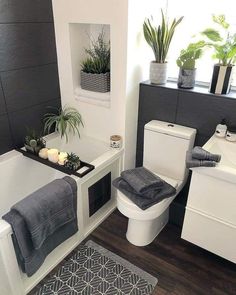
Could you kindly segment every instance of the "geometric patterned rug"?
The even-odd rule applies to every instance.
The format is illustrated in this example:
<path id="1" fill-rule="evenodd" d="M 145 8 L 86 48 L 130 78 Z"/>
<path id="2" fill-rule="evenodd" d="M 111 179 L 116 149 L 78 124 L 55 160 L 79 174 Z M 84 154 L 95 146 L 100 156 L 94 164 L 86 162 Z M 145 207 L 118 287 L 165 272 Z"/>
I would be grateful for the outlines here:
<path id="1" fill-rule="evenodd" d="M 104 294 L 111 295 L 124 295 L 128 294 L 137 295 L 151 295 L 157 283 L 157 279 L 119 256 L 109 251 L 92 241 L 88 241 L 85 245 L 80 245 L 77 252 L 72 256 L 53 274 L 35 294 L 40 295 L 100 295 Z"/>

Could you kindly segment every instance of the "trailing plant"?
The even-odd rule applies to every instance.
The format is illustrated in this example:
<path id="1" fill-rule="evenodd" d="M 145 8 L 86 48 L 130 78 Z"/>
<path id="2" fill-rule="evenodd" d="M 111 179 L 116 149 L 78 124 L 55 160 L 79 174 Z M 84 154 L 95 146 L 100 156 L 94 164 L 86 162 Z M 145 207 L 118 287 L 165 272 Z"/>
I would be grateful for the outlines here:
<path id="1" fill-rule="evenodd" d="M 179 67 L 183 69 L 190 70 L 196 69 L 195 68 L 196 60 L 200 58 L 202 56 L 203 52 L 203 48 L 205 47 L 206 43 L 203 41 L 199 41 L 195 43 L 190 43 L 186 49 L 182 49 L 178 58 L 176 62 Z"/>
<path id="2" fill-rule="evenodd" d="M 206 37 L 208 41 L 207 45 L 213 48 L 214 48 L 215 52 L 213 56 L 214 59 L 217 59 L 219 64 L 225 66 L 229 66 L 233 65 L 236 61 L 236 33 L 231 33 L 230 30 L 230 24 L 226 21 L 225 16 L 226 15 L 213 15 L 212 19 L 215 24 L 219 29 L 212 28 L 208 28 L 204 30 L 201 34 Z"/>
<path id="3" fill-rule="evenodd" d="M 65 136 L 66 140 L 67 143 L 68 141 L 68 136 L 71 131 L 75 136 L 77 133 L 80 138 L 80 134 L 79 129 L 80 125 L 84 126 L 83 123 L 81 115 L 75 108 L 71 107 L 66 107 L 65 105 L 65 107 L 58 109 L 56 114 L 54 113 L 49 113 L 45 114 L 44 122 L 45 120 L 44 128 L 44 132 L 46 133 L 50 133 L 52 127 L 55 126 L 55 130 L 59 132 L 61 136 L 61 138 Z"/>
<path id="4" fill-rule="evenodd" d="M 165 63 L 166 59 L 173 36 L 176 28 L 183 18 L 183 16 L 178 19 L 174 18 L 170 25 L 168 21 L 164 15 L 163 11 L 161 9 L 161 13 L 162 19 L 161 24 L 156 27 L 156 26 L 152 24 L 152 19 L 147 18 L 144 22 L 143 25 L 143 31 L 145 39 L 148 44 L 152 49 L 155 57 L 155 62 L 160 63 Z"/>
<path id="5" fill-rule="evenodd" d="M 71 152 L 73 153 L 68 154 L 65 164 L 65 168 L 66 167 L 69 169 L 73 170 L 77 170 L 79 168 L 80 164 L 80 160 L 79 155 L 78 157 L 75 153 Z"/>
<path id="6" fill-rule="evenodd" d="M 105 41 L 104 38 L 104 32 L 103 32 L 101 33 L 100 33 L 97 40 L 96 41 L 92 40 L 91 41 L 91 48 L 89 49 L 85 49 L 86 54 L 87 53 L 88 57 L 81 63 L 82 71 L 86 72 L 87 73 L 96 73 L 98 74 L 110 72 L 110 43 Z"/>

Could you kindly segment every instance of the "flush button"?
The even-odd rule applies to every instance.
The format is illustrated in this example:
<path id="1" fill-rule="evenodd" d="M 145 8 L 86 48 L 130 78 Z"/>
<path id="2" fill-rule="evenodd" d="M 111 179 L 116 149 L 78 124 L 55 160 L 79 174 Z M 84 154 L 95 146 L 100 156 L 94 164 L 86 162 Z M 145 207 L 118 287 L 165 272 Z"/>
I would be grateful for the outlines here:
<path id="1" fill-rule="evenodd" d="M 166 126 L 170 127 L 174 127 L 174 124 L 169 124 Z"/>

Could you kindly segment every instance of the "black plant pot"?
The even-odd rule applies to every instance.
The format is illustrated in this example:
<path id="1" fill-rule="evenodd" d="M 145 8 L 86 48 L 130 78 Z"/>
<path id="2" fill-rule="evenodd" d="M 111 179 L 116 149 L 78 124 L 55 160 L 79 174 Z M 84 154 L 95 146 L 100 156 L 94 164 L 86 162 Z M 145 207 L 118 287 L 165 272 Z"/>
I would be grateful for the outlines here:
<path id="1" fill-rule="evenodd" d="M 194 88 L 195 85 L 196 69 L 186 69 L 180 68 L 179 71 L 178 82 L 178 86 L 179 88 L 190 89 Z"/>
<path id="2" fill-rule="evenodd" d="M 216 64 L 217 65 L 214 65 L 212 78 L 210 86 L 209 92 L 215 94 L 226 94 L 230 92 L 231 83 L 232 79 L 233 66 L 224 66 Z"/>

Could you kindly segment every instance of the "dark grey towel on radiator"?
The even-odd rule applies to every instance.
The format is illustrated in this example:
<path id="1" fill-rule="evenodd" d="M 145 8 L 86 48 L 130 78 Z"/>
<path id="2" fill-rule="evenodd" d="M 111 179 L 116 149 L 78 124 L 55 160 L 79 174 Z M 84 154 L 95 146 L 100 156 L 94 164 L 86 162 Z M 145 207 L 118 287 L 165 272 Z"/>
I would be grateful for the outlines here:
<path id="1" fill-rule="evenodd" d="M 216 162 L 213 161 L 203 160 L 194 159 L 192 156 L 192 154 L 189 150 L 186 154 L 186 166 L 187 168 L 202 167 L 214 167 L 216 166 Z"/>
<path id="2" fill-rule="evenodd" d="M 168 198 L 176 194 L 176 190 L 174 187 L 162 180 L 162 188 L 155 189 L 148 191 L 147 195 L 138 193 L 130 186 L 128 182 L 125 181 L 122 177 L 118 177 L 113 181 L 113 185 L 125 195 L 132 201 L 140 208 L 144 210 L 162 201 L 163 199 Z"/>
<path id="3" fill-rule="evenodd" d="M 72 198 L 72 202 L 74 217 L 66 223 L 62 224 L 62 222 L 60 227 L 55 226 L 55 231 L 46 237 L 44 241 L 39 249 L 35 249 L 30 232 L 24 219 L 19 213 L 19 212 L 13 209 L 10 212 L 3 216 L 4 220 L 11 224 L 13 232 L 13 241 L 19 265 L 21 266 L 23 272 L 24 272 L 29 276 L 33 275 L 37 271 L 44 261 L 47 255 L 60 244 L 78 231 L 77 214 L 77 186 L 75 180 L 67 176 L 59 181 L 64 184 L 66 188 L 70 188 Z M 60 203 L 61 199 L 58 194 L 54 197 L 58 199 Z M 50 204 L 55 206 L 55 201 Z M 59 190 L 61 193 L 61 185 Z M 54 187 L 54 182 L 52 184 Z M 33 196 L 35 197 L 35 193 Z"/>
<path id="4" fill-rule="evenodd" d="M 140 167 L 132 169 L 121 172 L 121 177 L 127 182 L 128 182 L 131 187 L 138 193 L 142 194 L 146 192 L 155 188 L 156 189 L 160 189 L 163 185 L 163 180 L 144 167 Z"/>
<path id="5" fill-rule="evenodd" d="M 213 154 L 205 150 L 201 147 L 199 146 L 195 146 L 192 151 L 192 158 L 200 160 L 204 160 L 211 161 L 220 162 L 221 158 L 221 155 L 217 154 Z"/>

